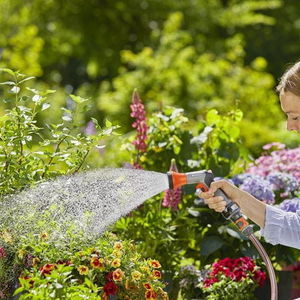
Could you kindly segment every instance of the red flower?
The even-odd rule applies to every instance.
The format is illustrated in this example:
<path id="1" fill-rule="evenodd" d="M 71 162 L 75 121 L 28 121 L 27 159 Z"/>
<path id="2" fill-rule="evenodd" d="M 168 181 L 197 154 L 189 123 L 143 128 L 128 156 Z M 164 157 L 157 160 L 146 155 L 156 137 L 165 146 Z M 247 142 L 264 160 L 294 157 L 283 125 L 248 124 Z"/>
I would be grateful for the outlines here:
<path id="1" fill-rule="evenodd" d="M 257 282 L 258 285 L 262 286 L 264 283 L 266 279 L 266 273 L 260 270 L 258 270 L 254 272 L 254 281 Z"/>
<path id="2" fill-rule="evenodd" d="M 47 275 L 51 274 L 51 273 L 56 267 L 56 265 L 54 264 L 45 264 L 44 266 L 40 268 L 40 271 L 42 275 Z"/>
<path id="3" fill-rule="evenodd" d="M 113 281 L 113 272 L 111 272 L 106 275 L 106 279 L 109 281 Z"/>
<path id="4" fill-rule="evenodd" d="M 107 295 L 116 295 L 118 288 L 116 284 L 114 282 L 110 281 L 108 282 L 104 285 L 103 290 Z"/>

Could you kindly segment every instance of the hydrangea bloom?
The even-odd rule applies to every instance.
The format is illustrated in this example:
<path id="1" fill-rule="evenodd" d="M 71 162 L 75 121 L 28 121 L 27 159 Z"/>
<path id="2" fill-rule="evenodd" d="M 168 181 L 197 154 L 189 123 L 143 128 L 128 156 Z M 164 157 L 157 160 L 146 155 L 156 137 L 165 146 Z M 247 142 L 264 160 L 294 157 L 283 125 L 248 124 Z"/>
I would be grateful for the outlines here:
<path id="1" fill-rule="evenodd" d="M 262 179 L 262 180 L 256 179 L 258 178 L 252 178 L 250 177 L 245 180 L 244 181 L 240 186 L 241 189 L 249 193 L 255 197 L 256 198 L 265 202 L 269 204 L 271 204 L 275 202 L 275 195 L 271 188 L 270 187 L 270 183 L 267 181 Z"/>
<path id="2" fill-rule="evenodd" d="M 297 212 L 295 211 L 300 210 L 300 198 L 295 198 L 291 199 L 287 199 L 280 203 L 279 208 L 285 211 L 290 212 Z"/>
<path id="3" fill-rule="evenodd" d="M 250 178 L 252 179 L 263 180 L 263 177 L 262 177 L 258 175 L 247 173 L 241 173 L 243 174 L 239 174 L 235 176 L 231 179 L 233 183 L 237 186 L 240 186 L 245 180 Z"/>
<path id="4" fill-rule="evenodd" d="M 250 167 L 246 172 L 249 173 L 259 175 L 264 177 L 272 173 L 277 172 L 281 172 L 290 174 L 294 176 L 300 184 L 300 147 L 292 149 L 284 149 L 276 151 L 271 152 L 270 155 L 264 155 L 258 158 Z"/>
<path id="5" fill-rule="evenodd" d="M 272 185 L 273 190 L 283 190 L 286 192 L 290 192 L 295 191 L 299 188 L 299 184 L 295 177 L 292 175 L 286 173 L 278 172 L 273 172 L 275 173 L 270 173 L 266 178 Z"/>

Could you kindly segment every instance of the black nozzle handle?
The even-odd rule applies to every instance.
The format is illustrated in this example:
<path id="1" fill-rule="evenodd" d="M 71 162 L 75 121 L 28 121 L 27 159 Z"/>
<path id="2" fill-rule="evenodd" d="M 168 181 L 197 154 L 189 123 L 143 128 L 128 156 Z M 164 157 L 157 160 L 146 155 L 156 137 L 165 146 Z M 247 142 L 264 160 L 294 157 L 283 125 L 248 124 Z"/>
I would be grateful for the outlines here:
<path id="1" fill-rule="evenodd" d="M 217 189 L 215 193 L 215 196 L 219 196 L 223 197 L 224 200 L 226 204 L 225 203 L 225 208 L 222 214 L 226 219 L 237 219 L 241 217 L 242 215 L 240 211 L 240 209 L 238 205 L 230 199 L 222 189 Z M 212 172 L 207 170 L 204 182 L 208 188 L 209 188 L 211 184 L 214 180 L 214 176 Z"/>

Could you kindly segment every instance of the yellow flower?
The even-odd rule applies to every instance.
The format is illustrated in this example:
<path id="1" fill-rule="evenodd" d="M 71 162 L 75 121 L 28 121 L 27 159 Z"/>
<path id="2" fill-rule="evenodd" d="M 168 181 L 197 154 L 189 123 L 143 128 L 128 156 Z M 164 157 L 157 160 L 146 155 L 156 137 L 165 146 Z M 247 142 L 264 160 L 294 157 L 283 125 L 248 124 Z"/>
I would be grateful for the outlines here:
<path id="1" fill-rule="evenodd" d="M 111 266 L 115 268 L 116 268 L 120 267 L 121 263 L 121 260 L 119 258 L 116 258 L 111 262 Z"/>
<path id="2" fill-rule="evenodd" d="M 114 256 L 120 258 L 123 254 L 123 252 L 119 250 L 114 250 L 113 253 Z"/>
<path id="3" fill-rule="evenodd" d="M 6 243 L 11 244 L 13 243 L 13 239 L 11 234 L 9 232 L 5 231 L 1 234 L 1 236 Z"/>
<path id="4" fill-rule="evenodd" d="M 40 259 L 36 257 L 34 257 L 32 261 L 33 267 L 36 267 L 40 261 Z"/>
<path id="5" fill-rule="evenodd" d="M 132 278 L 135 280 L 140 280 L 140 279 L 142 275 L 139 271 L 133 271 L 131 274 Z"/>
<path id="6" fill-rule="evenodd" d="M 25 255 L 27 252 L 26 250 L 22 249 L 21 248 L 18 252 L 18 257 L 19 259 L 23 259 Z"/>
<path id="7" fill-rule="evenodd" d="M 122 250 L 123 248 L 123 244 L 120 242 L 115 242 L 113 248 L 116 250 Z"/>
<path id="8" fill-rule="evenodd" d="M 161 266 L 162 265 L 158 262 L 160 261 L 154 260 L 149 260 L 148 262 L 151 267 L 156 268 L 160 268 Z"/>
<path id="9" fill-rule="evenodd" d="M 78 270 L 80 275 L 87 275 L 89 271 L 89 268 L 86 266 L 81 265 L 76 269 Z"/>
<path id="10" fill-rule="evenodd" d="M 122 281 L 123 275 L 124 277 L 124 272 L 120 269 L 115 269 L 117 270 L 113 271 L 113 280 L 116 281 Z"/>
<path id="11" fill-rule="evenodd" d="M 48 234 L 49 233 L 44 232 L 40 233 L 40 236 L 39 236 L 41 240 L 48 240 L 49 236 Z"/>
<path id="12" fill-rule="evenodd" d="M 161 277 L 161 272 L 157 270 L 153 270 L 152 273 L 152 277 L 156 279 L 160 279 Z"/>
<path id="13" fill-rule="evenodd" d="M 96 269 L 104 270 L 105 268 L 104 259 L 102 258 L 93 257 L 90 262 L 91 266 Z"/>

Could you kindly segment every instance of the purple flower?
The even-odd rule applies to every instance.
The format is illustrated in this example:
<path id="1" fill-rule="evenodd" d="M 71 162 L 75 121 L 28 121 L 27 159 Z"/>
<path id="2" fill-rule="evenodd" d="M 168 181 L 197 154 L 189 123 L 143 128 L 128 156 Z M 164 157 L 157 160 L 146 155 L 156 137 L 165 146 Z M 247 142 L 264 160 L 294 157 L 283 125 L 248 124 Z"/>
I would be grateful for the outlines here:
<path id="1" fill-rule="evenodd" d="M 240 186 L 241 189 L 249 193 L 258 199 L 265 202 L 269 204 L 273 204 L 275 201 L 275 195 L 271 188 L 270 187 L 270 183 L 263 179 L 252 178 L 250 177 L 245 180 L 244 181 Z"/>
<path id="2" fill-rule="evenodd" d="M 253 174 L 247 173 L 241 173 L 243 174 L 239 174 L 235 176 L 231 179 L 233 183 L 237 186 L 241 185 L 246 179 L 250 178 L 260 180 L 264 179 L 261 176 Z"/>
<path id="3" fill-rule="evenodd" d="M 289 192 L 296 191 L 299 187 L 299 185 L 296 179 L 293 175 L 285 173 L 279 172 L 273 172 L 275 173 L 270 173 L 266 178 L 271 184 L 273 188 L 273 190 L 279 191 L 280 190 L 284 190 L 282 191 Z"/>
<path id="4" fill-rule="evenodd" d="M 290 212 L 297 212 L 295 211 L 300 210 L 300 198 L 294 198 L 292 199 L 287 199 L 282 202 L 279 206 L 279 208 L 285 211 Z"/>
<path id="5" fill-rule="evenodd" d="M 86 126 L 84 130 L 84 133 L 87 135 L 95 135 L 97 133 L 95 125 L 92 121 L 89 121 Z"/>

